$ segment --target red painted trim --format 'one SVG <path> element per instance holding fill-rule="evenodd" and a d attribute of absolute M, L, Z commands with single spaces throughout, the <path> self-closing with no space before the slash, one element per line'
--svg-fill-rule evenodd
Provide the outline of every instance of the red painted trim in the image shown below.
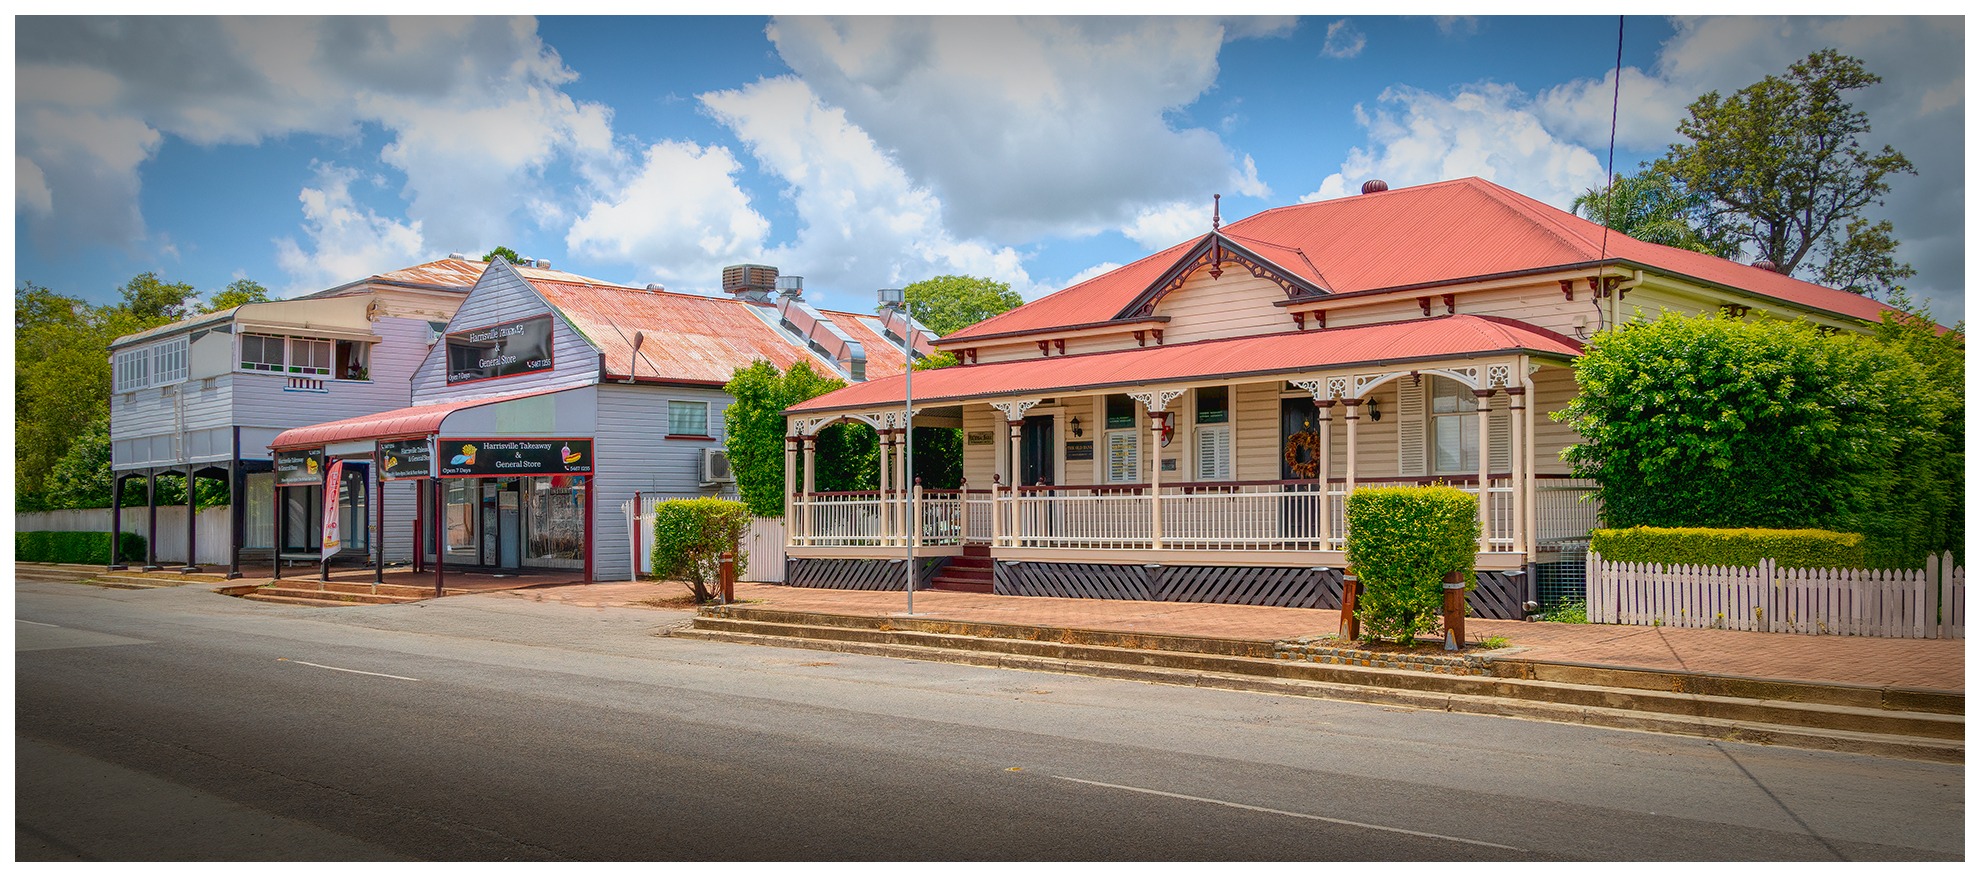
<path fill-rule="evenodd" d="M 717 440 L 716 437 L 703 435 L 679 434 L 670 434 L 663 437 L 664 439 L 671 440 L 707 441 L 712 442 Z"/>
<path fill-rule="evenodd" d="M 597 481 L 595 472 L 584 477 L 587 497 L 585 512 L 585 558 L 584 573 L 586 582 L 595 581 L 594 560 L 596 533 L 594 525 L 594 511 L 597 500 Z M 636 574 L 636 565 L 633 570 Z"/>
<path fill-rule="evenodd" d="M 708 387 L 719 388 L 728 384 L 724 381 L 649 376 L 631 376 L 631 381 L 636 384 L 667 386 Z M 624 383 L 630 376 L 611 373 L 601 369 L 601 383 L 609 382 Z"/>

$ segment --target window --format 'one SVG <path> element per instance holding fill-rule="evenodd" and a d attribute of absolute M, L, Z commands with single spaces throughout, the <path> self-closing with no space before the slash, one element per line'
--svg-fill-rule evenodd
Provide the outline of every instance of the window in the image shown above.
<path fill-rule="evenodd" d="M 1478 468 L 1477 417 L 1475 396 L 1465 387 L 1456 381 L 1433 376 L 1431 380 L 1430 418 L 1431 422 L 1430 437 L 1432 464 L 1436 473 L 1475 473 Z"/>
<path fill-rule="evenodd" d="M 116 353 L 114 360 L 114 384 L 115 392 L 130 392 L 147 387 L 150 358 L 148 350 L 140 348 Z"/>
<path fill-rule="evenodd" d="M 1106 405 L 1105 428 L 1110 430 L 1115 429 L 1133 429 L 1136 421 L 1135 404 L 1131 398 L 1125 394 L 1114 394 L 1106 397 Z"/>
<path fill-rule="evenodd" d="M 1197 480 L 1228 480 L 1232 477 L 1231 428 L 1228 424 L 1212 426 L 1201 426 L 1196 429 L 1197 453 Z"/>
<path fill-rule="evenodd" d="M 708 403 L 696 401 L 669 401 L 668 406 L 668 429 L 670 435 L 689 435 L 704 436 L 708 435 Z"/>
<path fill-rule="evenodd" d="M 179 337 L 161 343 L 152 347 L 151 382 L 160 385 L 181 382 L 187 378 L 189 361 L 189 338 Z"/>
<path fill-rule="evenodd" d="M 285 368 L 286 359 L 285 355 L 286 339 L 280 337 L 245 334 L 241 336 L 241 370 L 253 371 L 280 372 Z"/>
<path fill-rule="evenodd" d="M 1139 437 L 1135 430 L 1127 430 L 1107 433 L 1107 482 L 1112 483 L 1133 483 L 1138 481 L 1140 476 L 1139 455 Z"/>
<path fill-rule="evenodd" d="M 1218 424 L 1227 423 L 1229 419 L 1228 406 L 1228 387 L 1199 387 L 1195 391 L 1195 401 L 1196 405 L 1195 420 L 1196 424 Z"/>
<path fill-rule="evenodd" d="M 290 357 L 289 372 L 296 374 L 324 376 L 331 376 L 333 367 L 334 343 L 327 340 L 298 339 L 290 339 Z"/>
<path fill-rule="evenodd" d="M 366 381 L 370 380 L 369 369 L 369 343 L 350 341 L 336 341 L 336 366 L 335 377 L 341 380 Z"/>

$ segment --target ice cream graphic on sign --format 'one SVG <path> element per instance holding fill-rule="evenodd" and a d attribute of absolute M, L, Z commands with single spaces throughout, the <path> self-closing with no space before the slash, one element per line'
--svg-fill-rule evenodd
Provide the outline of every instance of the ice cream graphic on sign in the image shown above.
<path fill-rule="evenodd" d="M 455 466 L 466 465 L 473 466 L 475 461 L 476 447 L 470 444 L 462 447 L 461 452 L 452 458 L 449 464 Z"/>
<path fill-rule="evenodd" d="M 577 452 L 572 451 L 567 442 L 562 448 L 562 460 L 567 465 L 573 464 L 577 462 L 582 458 L 582 454 Z"/>

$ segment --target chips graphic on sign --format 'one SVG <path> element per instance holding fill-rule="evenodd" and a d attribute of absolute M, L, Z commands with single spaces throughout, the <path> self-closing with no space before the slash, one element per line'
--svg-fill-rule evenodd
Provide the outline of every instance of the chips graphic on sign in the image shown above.
<path fill-rule="evenodd" d="M 450 462 L 450 465 L 460 466 L 461 465 L 473 465 L 475 461 L 475 455 L 477 450 L 474 445 L 466 445 L 462 447 L 461 452 L 454 456 Z"/>
<path fill-rule="evenodd" d="M 318 472 L 319 465 L 315 457 L 306 458 L 305 464 L 306 470 L 309 474 L 314 475 Z"/>
<path fill-rule="evenodd" d="M 398 463 L 398 459 L 394 456 L 387 456 L 386 459 L 385 468 L 389 470 L 397 467 Z"/>

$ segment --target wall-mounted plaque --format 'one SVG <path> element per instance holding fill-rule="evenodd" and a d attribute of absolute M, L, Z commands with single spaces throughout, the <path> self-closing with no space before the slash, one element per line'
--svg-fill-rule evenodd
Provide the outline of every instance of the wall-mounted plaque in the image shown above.
<path fill-rule="evenodd" d="M 994 431 L 971 431 L 967 433 L 967 444 L 973 446 L 987 446 L 993 444 L 994 440 Z"/>
<path fill-rule="evenodd" d="M 1090 461 L 1094 459 L 1094 440 L 1079 440 L 1065 442 L 1065 460 L 1070 461 Z"/>

